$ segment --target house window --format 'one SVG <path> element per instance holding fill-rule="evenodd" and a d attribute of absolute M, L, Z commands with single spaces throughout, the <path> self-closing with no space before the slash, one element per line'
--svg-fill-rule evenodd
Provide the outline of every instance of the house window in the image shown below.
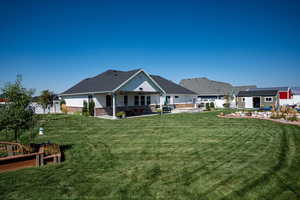
<path fill-rule="evenodd" d="M 141 105 L 144 106 L 145 104 L 145 96 L 141 96 Z"/>
<path fill-rule="evenodd" d="M 264 100 L 265 98 L 265 102 L 272 102 L 273 100 L 273 98 L 271 97 L 265 97 Z"/>
<path fill-rule="evenodd" d="M 91 95 L 89 95 L 88 98 L 88 102 L 91 102 L 93 100 L 93 96 Z"/>
<path fill-rule="evenodd" d="M 179 96 L 175 96 L 175 98 L 179 98 Z"/>
<path fill-rule="evenodd" d="M 168 105 L 170 102 L 170 96 L 166 96 L 165 103 L 165 105 Z"/>
<path fill-rule="evenodd" d="M 242 102 L 245 102 L 245 98 L 242 98 Z"/>
<path fill-rule="evenodd" d="M 112 100 L 111 95 L 106 95 L 106 107 L 111 107 L 112 105 Z"/>
<path fill-rule="evenodd" d="M 128 104 L 128 96 L 124 96 L 124 105 L 127 106 Z"/>
<path fill-rule="evenodd" d="M 139 105 L 139 96 L 134 96 L 134 105 L 137 106 Z"/>
<path fill-rule="evenodd" d="M 151 96 L 147 96 L 147 105 L 150 105 L 151 103 Z"/>

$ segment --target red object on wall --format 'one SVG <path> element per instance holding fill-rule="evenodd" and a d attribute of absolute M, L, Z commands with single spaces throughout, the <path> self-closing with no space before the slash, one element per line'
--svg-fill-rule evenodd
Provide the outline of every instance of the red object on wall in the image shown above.
<path fill-rule="evenodd" d="M 279 98 L 282 99 L 288 99 L 288 92 L 279 92 Z"/>
<path fill-rule="evenodd" d="M 289 91 L 281 92 L 279 92 L 279 98 L 282 99 L 291 99 L 292 97 L 292 93 L 290 89 Z"/>

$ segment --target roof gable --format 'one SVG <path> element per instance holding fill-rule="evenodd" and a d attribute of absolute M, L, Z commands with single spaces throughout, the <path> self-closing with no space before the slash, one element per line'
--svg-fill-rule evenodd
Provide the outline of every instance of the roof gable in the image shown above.
<path fill-rule="evenodd" d="M 136 74 L 136 75 L 126 82 L 125 81 L 123 86 L 122 84 L 120 88 L 117 88 L 117 91 L 134 91 L 153 92 L 163 92 L 155 82 L 149 77 L 148 76 L 145 72 L 141 70 L 140 73 Z"/>

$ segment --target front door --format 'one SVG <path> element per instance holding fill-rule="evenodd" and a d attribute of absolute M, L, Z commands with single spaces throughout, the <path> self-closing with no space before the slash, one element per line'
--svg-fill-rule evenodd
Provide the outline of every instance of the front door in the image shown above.
<path fill-rule="evenodd" d="M 256 108 L 260 108 L 260 97 L 253 97 L 253 107 Z"/>

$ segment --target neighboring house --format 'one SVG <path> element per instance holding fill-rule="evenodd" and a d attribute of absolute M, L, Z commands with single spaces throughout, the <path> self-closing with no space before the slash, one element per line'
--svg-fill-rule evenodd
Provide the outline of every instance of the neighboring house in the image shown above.
<path fill-rule="evenodd" d="M 249 109 L 256 108 L 260 108 L 273 106 L 278 107 L 279 103 L 279 94 L 278 90 L 249 90 L 247 91 L 240 91 L 237 96 L 237 108 L 245 108 Z"/>
<path fill-rule="evenodd" d="M 300 87 L 293 87 L 291 88 L 292 92 L 292 96 L 293 104 L 296 105 L 294 104 L 300 105 Z"/>
<path fill-rule="evenodd" d="M 38 98 L 40 97 L 33 97 L 32 99 L 32 103 L 31 101 L 30 106 L 33 110 L 35 114 L 50 114 L 61 113 L 60 104 L 60 100 L 57 94 L 56 96 L 55 94 L 52 105 L 45 109 L 45 112 L 41 104 L 38 103 Z"/>
<path fill-rule="evenodd" d="M 232 108 L 236 106 L 235 99 L 236 94 L 241 90 L 243 90 L 251 88 L 256 88 L 256 86 L 239 86 L 235 87 L 228 83 L 210 80 L 204 77 L 205 78 L 196 78 L 184 79 L 180 81 L 180 85 L 184 87 L 197 93 L 197 103 L 200 104 L 213 102 L 215 103 L 215 107 L 220 108 L 222 108 L 224 103 L 230 103 Z M 230 102 L 225 102 L 228 100 Z"/>
<path fill-rule="evenodd" d="M 85 79 L 59 95 L 66 101 L 67 110 L 70 112 L 82 111 L 84 101 L 89 101 L 93 100 L 95 103 L 95 115 L 112 115 L 115 119 L 116 115 L 116 112 L 123 111 L 128 111 L 136 109 L 152 111 L 156 107 L 160 107 L 164 104 L 171 104 L 177 107 L 193 107 L 194 105 L 193 97 L 195 96 L 195 93 L 173 82 L 156 75 L 151 75 L 141 69 L 136 69 L 138 70 L 126 71 L 108 70 L 94 77 Z"/>
<path fill-rule="evenodd" d="M 246 90 L 257 88 L 255 85 L 248 85 L 246 86 L 234 86 L 233 88 L 231 97 L 232 97 L 231 103 L 230 107 L 233 108 L 237 108 L 237 96 L 240 91 L 248 91 Z"/>
<path fill-rule="evenodd" d="M 6 98 L 5 99 L 3 94 L 0 94 L 0 104 L 6 104 L 8 102 Z"/>
<path fill-rule="evenodd" d="M 291 88 L 287 87 L 270 87 L 266 88 L 253 88 L 248 90 L 252 91 L 267 90 L 276 90 L 278 91 L 279 105 L 291 105 L 295 104 L 293 102 L 293 97 Z"/>

